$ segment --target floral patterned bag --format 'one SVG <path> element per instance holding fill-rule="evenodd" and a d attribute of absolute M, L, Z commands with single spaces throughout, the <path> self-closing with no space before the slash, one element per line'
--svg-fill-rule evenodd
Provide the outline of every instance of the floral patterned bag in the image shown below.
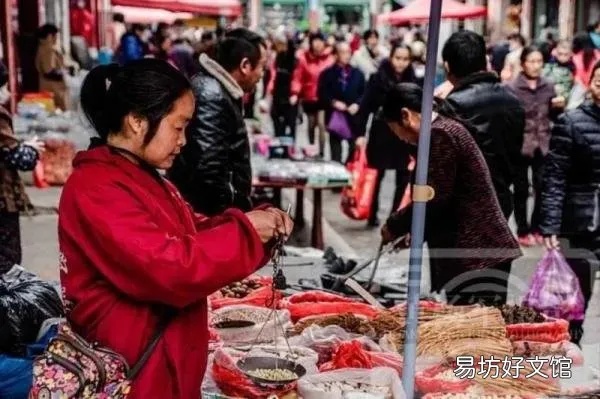
<path fill-rule="evenodd" d="M 101 347 L 96 344 L 90 344 L 77 334 L 65 323 L 60 324 L 57 336 L 51 340 L 44 354 L 36 359 L 33 366 L 33 385 L 29 395 L 29 399 L 123 399 L 128 396 L 132 382 L 152 353 L 167 326 L 169 319 L 165 318 L 160 321 L 156 331 L 150 343 L 136 364 L 130 369 L 125 359 L 117 353 L 109 349 Z"/>

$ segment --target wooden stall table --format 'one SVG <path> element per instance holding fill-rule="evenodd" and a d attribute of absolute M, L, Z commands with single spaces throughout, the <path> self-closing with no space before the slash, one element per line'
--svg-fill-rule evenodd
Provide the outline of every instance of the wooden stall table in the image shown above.
<path fill-rule="evenodd" d="M 345 182 L 333 182 L 325 184 L 312 184 L 308 182 L 304 184 L 300 184 L 282 181 L 263 181 L 253 178 L 253 187 L 258 188 L 269 188 L 274 190 L 274 201 L 277 206 L 281 207 L 281 193 L 282 189 L 296 189 L 296 195 L 295 225 L 301 228 L 304 227 L 304 190 L 313 190 L 313 213 L 311 233 L 311 244 L 313 248 L 324 249 L 323 226 L 323 190 L 331 190 L 345 187 L 349 184 Z"/>

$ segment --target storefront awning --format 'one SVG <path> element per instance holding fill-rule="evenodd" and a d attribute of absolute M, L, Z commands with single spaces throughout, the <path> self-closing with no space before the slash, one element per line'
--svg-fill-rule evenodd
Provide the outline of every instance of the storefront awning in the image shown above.
<path fill-rule="evenodd" d="M 349 7 L 362 6 L 368 6 L 369 4 L 369 0 L 323 0 L 322 2 L 323 6 Z"/>
<path fill-rule="evenodd" d="M 406 6 L 399 10 L 380 15 L 378 18 L 378 22 L 387 23 L 393 25 L 408 23 L 420 23 L 428 21 L 430 17 L 431 4 L 429 0 L 414 0 Z M 444 0 L 442 3 L 441 19 L 458 19 L 479 18 L 484 17 L 488 14 L 486 7 L 462 3 L 456 0 Z"/>
<path fill-rule="evenodd" d="M 181 12 L 197 14 L 232 17 L 236 17 L 240 15 L 242 10 L 241 4 L 239 0 L 112 0 L 113 6 L 120 6 L 141 8 L 148 9 L 159 9 L 174 12 Z"/>
<path fill-rule="evenodd" d="M 173 12 L 162 9 L 153 9 L 125 6 L 112 6 L 112 13 L 120 13 L 124 15 L 125 19 L 128 23 L 137 23 L 148 24 L 160 22 L 165 22 L 171 24 L 177 19 L 188 20 L 194 17 L 193 13 Z"/>

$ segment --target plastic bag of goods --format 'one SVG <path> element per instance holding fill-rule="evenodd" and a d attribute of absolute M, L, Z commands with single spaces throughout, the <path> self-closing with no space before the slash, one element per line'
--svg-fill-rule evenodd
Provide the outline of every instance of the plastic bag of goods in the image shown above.
<path fill-rule="evenodd" d="M 403 399 L 405 396 L 402 385 L 397 373 L 393 369 L 382 367 L 378 367 L 370 370 L 358 369 L 343 369 L 321 373 L 304 377 L 298 382 L 298 395 L 304 399 L 351 399 L 355 398 L 366 399 Z"/>
<path fill-rule="evenodd" d="M 0 278 L 0 326 L 0 353 L 17 356 L 25 355 L 27 345 L 35 342 L 42 323 L 47 319 L 64 316 L 63 307 L 60 297 L 52 285 L 39 279 L 33 274 L 26 271 L 21 266 L 15 266 Z"/>
<path fill-rule="evenodd" d="M 296 334 L 300 334 L 307 328 L 313 325 L 324 327 L 330 325 L 335 325 L 341 327 L 347 332 L 357 334 L 363 335 L 372 339 L 376 338 L 376 332 L 375 330 L 366 317 L 349 313 L 343 313 L 345 314 L 322 315 L 306 317 L 295 323 L 293 331 Z"/>
<path fill-rule="evenodd" d="M 45 151 L 40 156 L 40 160 L 44 167 L 44 178 L 47 183 L 53 185 L 63 185 L 72 172 L 72 163 L 76 153 L 76 149 L 74 143 L 69 140 L 54 135 L 44 138 L 45 146 Z"/>
<path fill-rule="evenodd" d="M 261 307 L 245 305 L 234 305 L 212 311 L 210 325 L 216 332 L 223 342 L 227 344 L 238 343 L 263 342 L 273 342 L 287 330 L 292 326 L 290 321 L 289 314 L 286 310 L 276 310 L 274 314 L 272 309 Z"/>
<path fill-rule="evenodd" d="M 559 250 L 554 249 L 547 252 L 538 264 L 537 269 L 532 279 L 527 293 L 523 301 L 523 305 L 537 310 L 545 315 L 561 319 L 570 320 L 583 320 L 585 311 L 584 308 L 584 298 L 577 277 L 562 254 Z"/>
<path fill-rule="evenodd" d="M 294 303 L 284 302 L 280 307 L 288 310 L 290 313 L 292 321 L 296 322 L 301 319 L 311 316 L 351 313 L 357 315 L 361 315 L 371 319 L 377 316 L 379 310 L 372 306 L 367 304 L 356 302 L 312 302 Z"/>
<path fill-rule="evenodd" d="M 551 343 L 558 343 L 566 340 L 570 340 L 569 327 L 569 322 L 562 319 L 555 319 L 547 318 L 545 323 L 529 323 L 511 324 L 506 326 L 507 337 L 512 341 L 529 341 Z"/>
<path fill-rule="evenodd" d="M 273 293 L 271 288 L 272 284 L 272 277 L 251 276 L 239 282 L 233 283 L 212 294 L 209 298 L 211 309 L 215 310 L 224 307 L 234 305 L 249 305 L 265 307 L 272 307 L 272 300 L 279 301 L 282 296 L 279 291 L 275 291 L 275 296 L 273 299 Z"/>
<path fill-rule="evenodd" d="M 453 369 L 444 365 L 436 365 L 415 374 L 415 390 L 421 394 L 436 393 L 442 392 L 445 393 L 466 393 L 475 387 L 473 380 L 463 379 L 457 377 Z"/>
<path fill-rule="evenodd" d="M 269 398 L 275 395 L 278 397 L 282 397 L 293 392 L 296 388 L 296 382 L 282 386 L 263 384 L 257 384 L 245 375 L 237 366 L 237 361 L 243 358 L 244 354 L 241 352 L 226 348 L 220 348 L 214 354 L 214 358 L 212 366 L 212 377 L 217 386 L 225 395 L 236 398 L 257 399 Z"/>
<path fill-rule="evenodd" d="M 358 301 L 354 299 L 348 298 L 341 295 L 334 294 L 321 291 L 317 290 L 309 291 L 296 293 L 284 299 L 282 299 L 281 304 L 282 307 L 288 306 L 289 304 L 310 303 L 337 302 L 357 303 Z"/>
<path fill-rule="evenodd" d="M 543 357 L 549 357 L 560 358 L 565 357 L 572 360 L 572 366 L 579 366 L 584 364 L 584 355 L 581 349 L 574 343 L 565 340 L 557 343 L 553 343 L 530 341 L 512 341 L 514 356 L 521 356 L 526 358 Z"/>
<path fill-rule="evenodd" d="M 308 347 L 315 351 L 319 357 L 319 365 L 324 363 L 330 361 L 337 347 L 344 341 L 357 340 L 361 342 L 366 347 L 373 351 L 380 351 L 379 346 L 373 341 L 361 335 L 349 333 L 339 326 L 333 326 L 321 327 L 314 325 L 304 330 L 301 335 L 293 336 L 288 339 L 290 345 Z"/>
<path fill-rule="evenodd" d="M 371 369 L 377 367 L 388 367 L 394 369 L 401 376 L 403 365 L 402 357 L 398 354 L 382 352 L 372 352 L 366 349 L 361 342 L 354 340 L 341 343 L 336 349 L 330 361 L 321 365 L 319 369 L 322 372 L 348 368 L 360 368 Z"/>

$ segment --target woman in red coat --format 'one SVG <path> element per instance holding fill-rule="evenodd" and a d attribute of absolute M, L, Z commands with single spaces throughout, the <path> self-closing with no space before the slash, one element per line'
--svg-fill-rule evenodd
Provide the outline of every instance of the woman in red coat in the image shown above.
<path fill-rule="evenodd" d="M 173 186 L 160 176 L 156 169 L 168 169 L 185 143 L 185 129 L 194 112 L 194 97 L 188 81 L 165 61 L 145 59 L 121 67 L 114 65 L 97 67 L 86 77 L 81 94 L 82 108 L 100 137 L 91 149 L 77 154 L 72 175 L 64 187 L 59 208 L 59 234 L 61 278 L 68 319 L 74 329 L 91 342 L 97 342 L 123 355 L 130 365 L 135 364 L 149 343 L 161 316 L 167 312 L 174 315 L 153 353 L 132 385 L 131 398 L 198 398 L 207 360 L 207 296 L 225 285 L 244 278 L 266 263 L 268 251 L 265 246 L 275 237 L 291 232 L 292 222 L 283 212 L 271 208 L 244 213 L 231 209 L 216 217 L 208 218 L 195 214 Z"/>

